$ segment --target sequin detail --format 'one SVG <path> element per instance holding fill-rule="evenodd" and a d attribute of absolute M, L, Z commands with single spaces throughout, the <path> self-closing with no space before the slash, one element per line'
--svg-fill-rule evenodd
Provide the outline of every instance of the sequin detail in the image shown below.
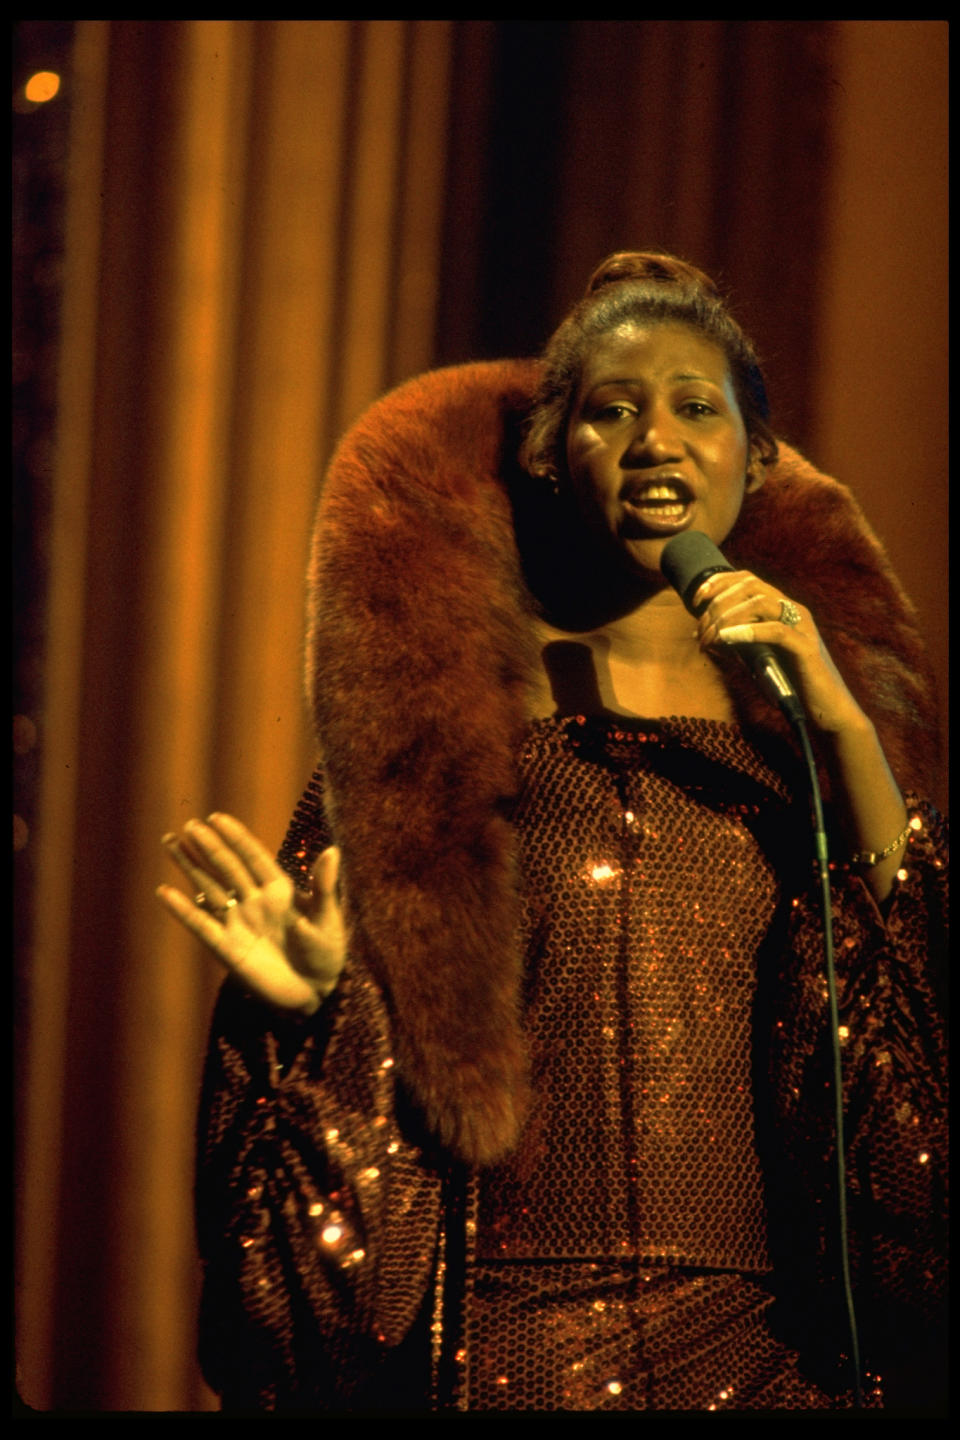
<path fill-rule="evenodd" d="M 644 1271 L 627 1272 L 612 1266 L 567 1264 L 534 1267 L 519 1265 L 480 1266 L 473 1297 L 476 1328 L 485 1344 L 476 1346 L 472 1375 L 472 1404 L 481 1411 L 528 1409 L 539 1411 L 742 1411 L 780 1409 L 830 1409 L 835 1403 L 799 1370 L 796 1354 L 773 1336 L 768 1321 L 772 1295 L 760 1284 L 731 1274 L 694 1276 Z"/>
<path fill-rule="evenodd" d="M 582 719 L 535 725 L 523 757 L 523 785 L 514 818 L 521 840 L 528 937 L 526 1021 L 536 1078 L 537 1109 L 519 1153 L 481 1178 L 480 1258 L 647 1260 L 760 1272 L 768 1268 L 761 1176 L 754 1135 L 750 1038 L 758 961 L 780 898 L 776 878 L 758 840 L 758 830 L 789 825 L 790 807 L 779 776 L 758 773 L 757 757 L 736 728 L 707 721 L 662 721 L 655 727 Z"/>

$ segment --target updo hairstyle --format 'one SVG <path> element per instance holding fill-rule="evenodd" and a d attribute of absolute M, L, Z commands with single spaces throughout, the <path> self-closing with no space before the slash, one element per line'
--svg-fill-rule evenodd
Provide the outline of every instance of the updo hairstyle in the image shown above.
<path fill-rule="evenodd" d="M 751 442 L 764 466 L 777 461 L 777 444 L 768 424 L 769 409 L 766 387 L 755 350 L 729 312 L 714 282 L 695 266 L 664 252 L 617 252 L 601 263 L 590 278 L 584 298 L 576 305 L 549 340 L 542 357 L 543 366 L 541 382 L 530 413 L 520 451 L 521 465 L 531 474 L 557 481 L 566 476 L 565 443 L 568 421 L 587 355 L 601 337 L 622 325 L 683 324 L 718 346 L 727 358 L 738 404 Z"/>

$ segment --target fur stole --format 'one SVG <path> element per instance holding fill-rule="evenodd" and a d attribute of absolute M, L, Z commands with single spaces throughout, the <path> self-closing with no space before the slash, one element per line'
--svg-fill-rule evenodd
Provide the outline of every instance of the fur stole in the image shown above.
<path fill-rule="evenodd" d="M 524 723 L 524 687 L 534 661 L 530 606 L 519 559 L 512 497 L 520 478 L 513 457 L 537 376 L 536 361 L 502 361 L 438 370 L 408 382 L 373 405 L 349 431 L 331 461 L 320 499 L 310 562 L 307 685 L 327 783 L 330 819 L 342 856 L 352 946 L 382 983 L 393 1018 L 399 1075 L 434 1136 L 468 1162 L 492 1162 L 514 1144 L 525 1105 L 525 1060 L 519 1016 L 518 892 L 512 831 L 503 812 L 514 785 L 514 758 Z M 835 661 L 876 723 L 893 770 L 904 788 L 927 790 L 937 726 L 929 674 L 913 610 L 851 494 L 784 446 L 762 489 L 749 497 L 724 553 L 737 565 L 757 570 L 814 611 Z M 747 678 L 734 697 L 744 723 L 769 727 L 780 722 Z"/>

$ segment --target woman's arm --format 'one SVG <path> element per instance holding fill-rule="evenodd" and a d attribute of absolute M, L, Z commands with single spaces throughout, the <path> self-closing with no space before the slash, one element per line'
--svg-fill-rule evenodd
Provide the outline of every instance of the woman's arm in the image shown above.
<path fill-rule="evenodd" d="M 159 890 L 164 906 L 208 947 L 229 973 L 217 1003 L 206 1060 L 198 1126 L 196 1213 L 204 1278 L 200 1333 L 202 1370 L 228 1408 L 310 1410 L 387 1402 L 391 1375 L 420 1358 L 417 1319 L 434 1270 L 442 1183 L 398 1117 L 392 1028 L 384 997 L 356 953 L 345 964 L 344 926 L 336 892 L 339 851 L 330 845 L 316 776 L 294 819 L 278 863 L 238 821 L 219 814 L 163 841 L 202 904 L 169 886 Z"/>
<path fill-rule="evenodd" d="M 949 957 L 948 823 L 930 806 L 908 794 L 908 808 L 916 823 L 890 906 L 882 915 L 854 876 L 838 872 L 831 881 L 842 1060 L 848 1221 L 862 1357 L 867 1368 L 882 1374 L 887 1404 L 927 1410 L 946 1381 L 949 1150 L 947 1045 L 944 1019 Z M 790 906 L 780 979 L 771 1000 L 771 1121 L 764 1145 L 781 1203 L 770 1210 L 778 1227 L 776 1242 L 789 1267 L 801 1256 L 794 1280 L 802 1288 L 821 1286 L 831 1308 L 822 1315 L 825 1336 L 830 1313 L 840 1316 L 836 1200 L 827 1201 L 836 1184 L 833 1050 L 824 1007 L 824 940 L 819 896 L 813 887 Z"/>

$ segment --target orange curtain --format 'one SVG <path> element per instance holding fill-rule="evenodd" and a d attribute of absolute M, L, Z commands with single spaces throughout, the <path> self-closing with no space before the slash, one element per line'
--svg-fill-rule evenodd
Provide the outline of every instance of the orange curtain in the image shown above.
<path fill-rule="evenodd" d="M 302 683 L 303 577 L 317 483 L 338 434 L 384 388 L 437 362 L 536 347 L 606 250 L 641 243 L 670 244 L 725 280 L 770 364 L 791 432 L 820 464 L 854 484 L 920 607 L 945 687 L 946 26 L 937 22 L 36 21 L 71 28 L 65 94 L 70 116 L 62 220 L 58 333 L 40 347 L 59 356 L 51 420 L 37 411 L 37 549 L 43 563 L 43 620 L 25 646 L 43 672 L 18 735 L 38 774 L 18 827 L 17 1359 L 19 1396 L 35 1410 L 196 1411 L 214 1405 L 195 1368 L 197 1276 L 191 1209 L 194 1110 L 217 971 L 162 913 L 152 892 L 169 871 L 159 836 L 215 806 L 235 812 L 276 845 L 313 762 Z"/>
<path fill-rule="evenodd" d="M 158 909 L 153 887 L 169 874 L 158 837 L 215 805 L 242 814 L 269 842 L 277 844 L 312 761 L 301 679 L 305 554 L 319 477 L 337 433 L 388 384 L 431 365 L 445 137 L 447 22 L 92 21 L 75 27 L 58 426 L 51 523 L 46 681 L 40 737 L 42 785 L 31 841 L 36 866 L 20 1185 L 19 1355 L 21 1396 L 31 1405 L 150 1410 L 209 1405 L 194 1366 L 196 1267 L 190 1211 L 193 1119 L 206 1024 L 218 975 Z"/>
<path fill-rule="evenodd" d="M 916 605 L 939 684 L 944 747 L 949 742 L 949 221 L 948 188 L 949 69 L 947 21 L 844 22 L 838 35 L 834 153 L 828 181 L 824 251 L 827 261 L 818 279 L 819 335 L 811 369 L 813 423 L 808 443 L 813 459 L 853 488 L 887 548 L 890 559 Z M 945 810 L 949 796 L 947 764 L 938 801 Z"/>

